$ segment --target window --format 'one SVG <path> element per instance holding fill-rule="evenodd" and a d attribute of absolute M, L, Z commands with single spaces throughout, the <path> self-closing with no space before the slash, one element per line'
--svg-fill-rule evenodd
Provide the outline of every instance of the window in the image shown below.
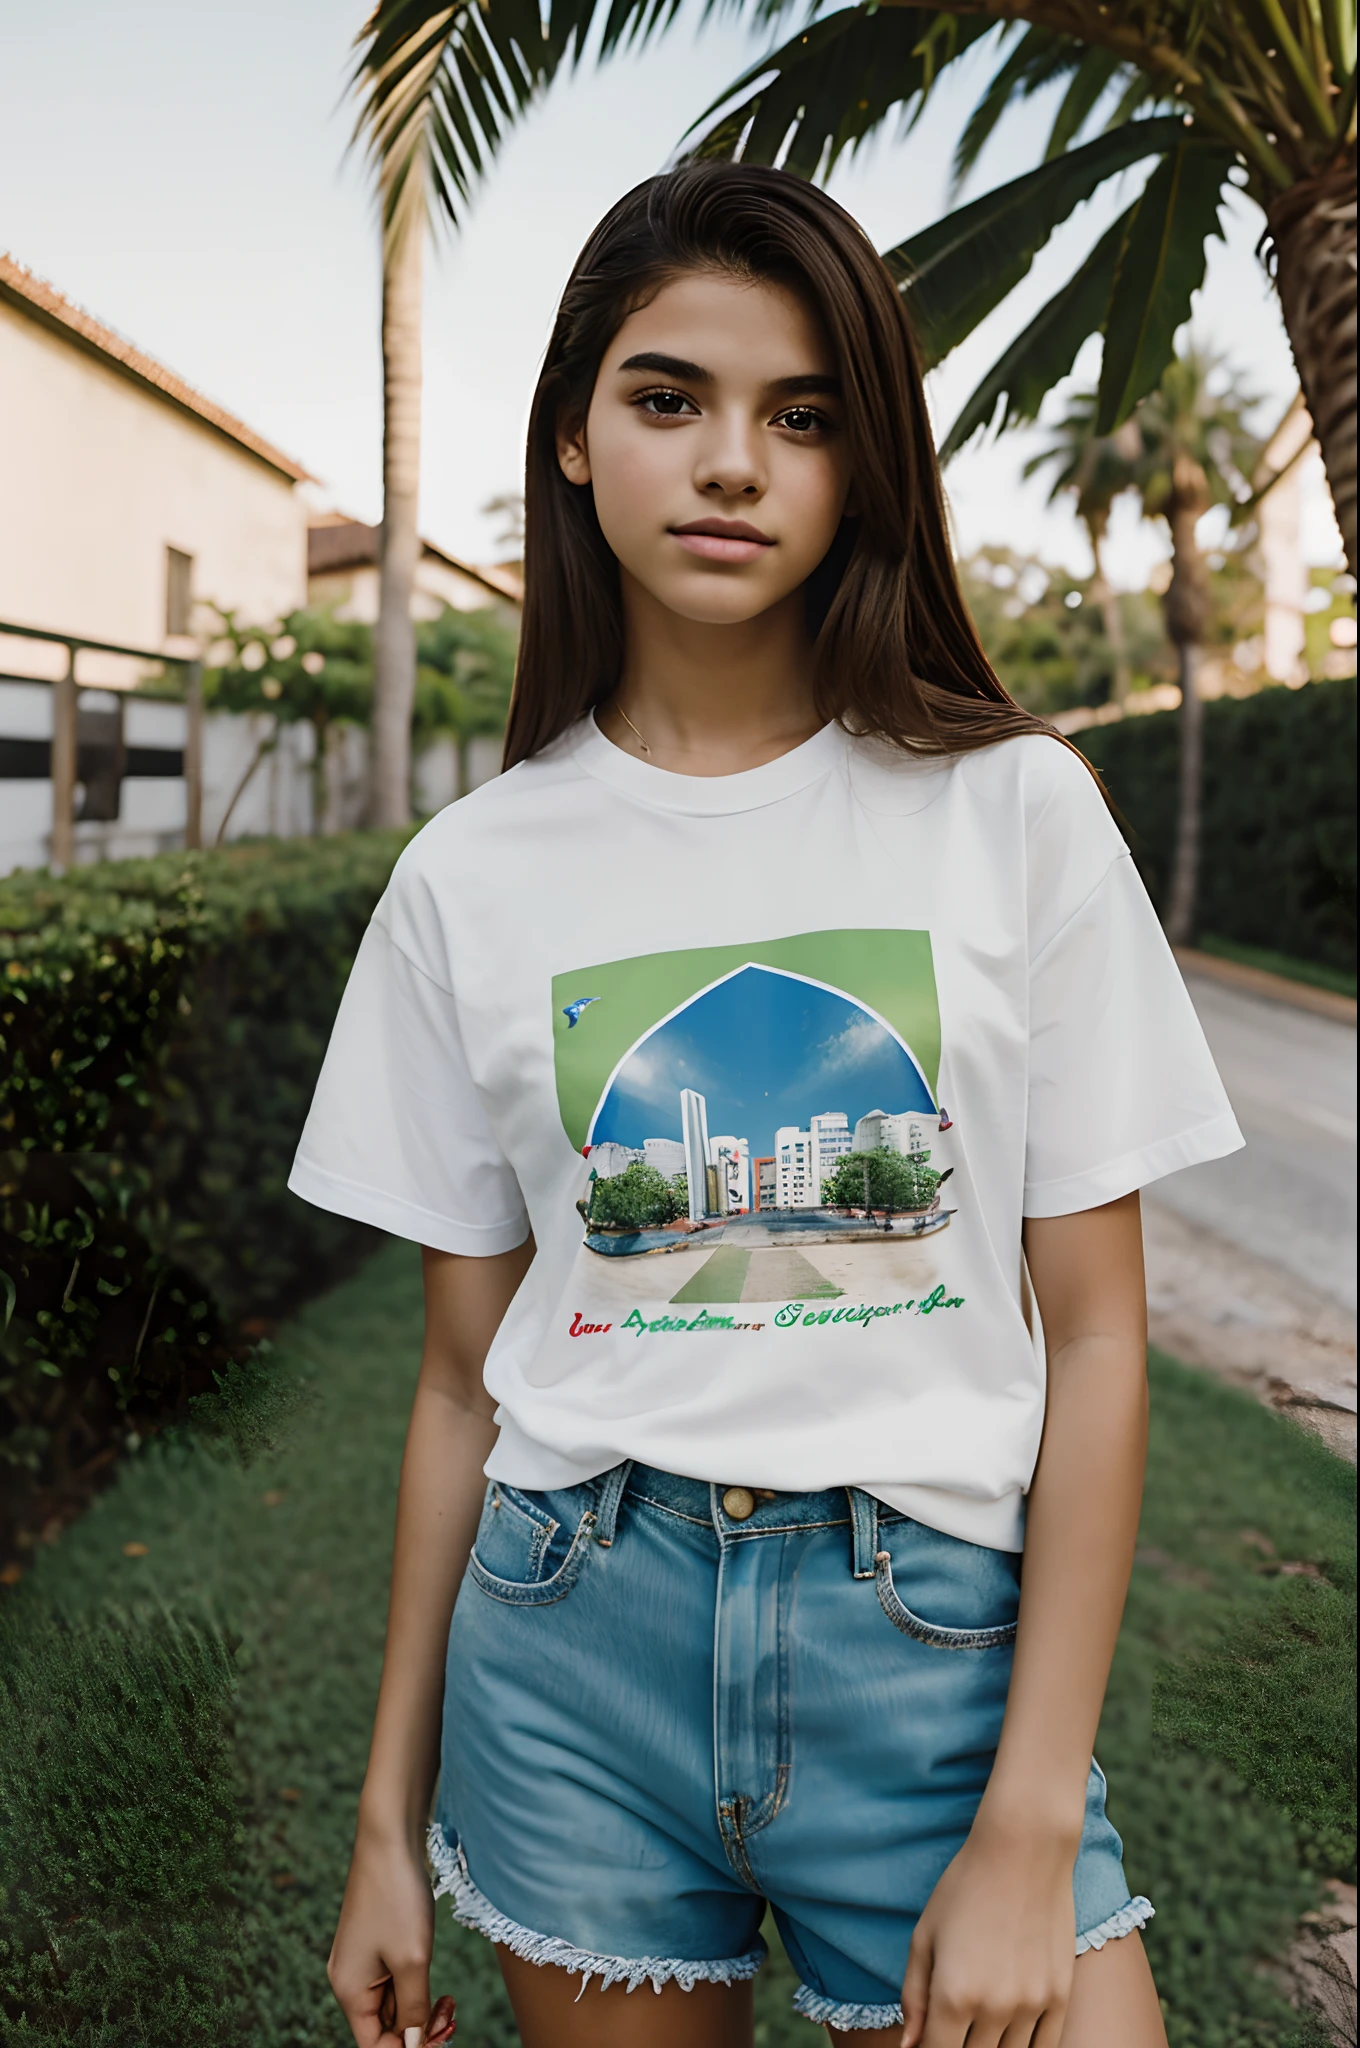
<path fill-rule="evenodd" d="M 166 547 L 166 604 L 165 631 L 168 636 L 185 636 L 191 632 L 193 601 L 192 589 L 194 556 L 171 546 Z"/>

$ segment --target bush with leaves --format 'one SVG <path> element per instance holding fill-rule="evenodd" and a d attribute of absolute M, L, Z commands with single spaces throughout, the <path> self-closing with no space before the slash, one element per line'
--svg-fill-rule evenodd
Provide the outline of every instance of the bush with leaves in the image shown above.
<path fill-rule="evenodd" d="M 418 755 L 442 732 L 453 736 L 458 756 L 458 795 L 465 794 L 470 787 L 470 750 L 473 739 L 499 737 L 505 730 L 515 672 L 517 634 L 490 609 L 463 613 L 447 606 L 439 617 L 417 628 L 417 677 L 412 734 L 413 751 Z"/>
<path fill-rule="evenodd" d="M 929 1166 L 929 1151 L 905 1155 L 882 1146 L 871 1151 L 843 1155 L 832 1175 L 822 1182 L 823 1203 L 831 1207 L 877 1209 L 888 1213 L 927 1210 L 946 1176 Z"/>
<path fill-rule="evenodd" d="M 1250 698 L 1213 700 L 1204 706 L 1204 806 L 1198 918 L 1200 932 L 1352 973 L 1356 963 L 1356 876 L 1355 801 L 1356 685 L 1354 678 L 1308 684 L 1300 689 L 1269 688 Z M 1076 741 L 1100 772 L 1129 831 L 1132 847 L 1159 910 L 1167 903 L 1175 839 L 1180 715 L 1171 711 L 1088 729 Z"/>
<path fill-rule="evenodd" d="M 678 1219 L 687 1206 L 687 1197 L 681 1194 L 674 1182 L 643 1162 L 633 1161 L 622 1174 L 593 1180 L 586 1212 L 589 1226 L 595 1229 L 611 1228 L 630 1229 L 665 1225 Z"/>
<path fill-rule="evenodd" d="M 248 1392 L 247 1354 L 272 1319 L 330 1279 L 372 1235 L 289 1196 L 286 1177 L 351 959 L 403 840 L 380 835 L 238 846 L 229 850 L 12 876 L 0 883 L 0 1355 L 0 1544 L 62 1512 L 96 1480 L 128 1436 L 152 1433 L 207 1401 L 200 1418 L 222 1428 Z"/>

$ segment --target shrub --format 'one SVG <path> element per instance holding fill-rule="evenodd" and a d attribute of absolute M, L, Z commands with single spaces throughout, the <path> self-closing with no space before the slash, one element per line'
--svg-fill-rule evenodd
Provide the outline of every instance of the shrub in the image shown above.
<path fill-rule="evenodd" d="M 619 1175 L 593 1180 L 586 1218 L 592 1228 L 617 1228 L 634 1229 L 667 1224 L 687 1212 L 687 1201 L 675 1184 L 655 1169 L 635 1160 Z"/>
<path fill-rule="evenodd" d="M 200 1418 L 240 1439 L 242 1392 L 262 1378 L 242 1371 L 244 1354 L 275 1318 L 327 1281 L 374 1235 L 290 1197 L 285 1181 L 345 977 L 361 934 L 402 842 L 397 835 L 364 834 L 320 841 L 265 842 L 215 852 L 100 865 L 61 877 L 24 873 L 0 882 L 0 1204 L 0 1455 L 7 1525 L 45 1519 L 91 1482 L 126 1436 L 157 1430 L 207 1396 Z"/>
<path fill-rule="evenodd" d="M 1356 870 L 1355 813 L 1356 683 L 1352 679 L 1309 684 L 1297 691 L 1273 687 L 1247 699 L 1219 699 L 1205 705 L 1204 817 L 1198 924 L 1208 934 L 1353 972 L 1356 958 Z M 1101 773 L 1132 834 L 1133 847 L 1158 908 L 1165 907 L 1174 851 L 1179 749 L 1179 715 L 1171 711 L 1081 732 L 1076 741 Z"/>

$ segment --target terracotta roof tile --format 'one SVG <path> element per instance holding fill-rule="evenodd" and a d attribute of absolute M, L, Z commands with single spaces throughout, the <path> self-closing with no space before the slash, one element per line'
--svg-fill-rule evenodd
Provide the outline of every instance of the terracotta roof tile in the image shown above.
<path fill-rule="evenodd" d="M 127 374 L 189 412 L 293 481 L 312 481 L 312 474 L 235 417 L 69 300 L 6 253 L 0 251 L 0 298 L 35 314 L 47 324 L 67 331 L 74 340 L 109 358 Z"/>

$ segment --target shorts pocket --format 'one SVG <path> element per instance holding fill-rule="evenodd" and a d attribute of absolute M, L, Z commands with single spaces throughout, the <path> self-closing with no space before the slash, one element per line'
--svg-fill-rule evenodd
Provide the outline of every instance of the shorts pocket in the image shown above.
<path fill-rule="evenodd" d="M 988 1550 L 905 1519 L 880 1529 L 881 1546 L 875 1557 L 876 1590 L 883 1612 L 898 1630 L 921 1643 L 945 1649 L 982 1650 L 1009 1645 L 1015 1640 L 1018 1603 L 1018 1560 L 1007 1553 Z"/>
<path fill-rule="evenodd" d="M 564 1598 L 580 1574 L 596 1519 L 587 1488 L 551 1494 L 532 1494 L 493 1480 L 489 1485 L 467 1571 L 477 1586 L 490 1597 L 511 1605 L 545 1605 Z"/>

